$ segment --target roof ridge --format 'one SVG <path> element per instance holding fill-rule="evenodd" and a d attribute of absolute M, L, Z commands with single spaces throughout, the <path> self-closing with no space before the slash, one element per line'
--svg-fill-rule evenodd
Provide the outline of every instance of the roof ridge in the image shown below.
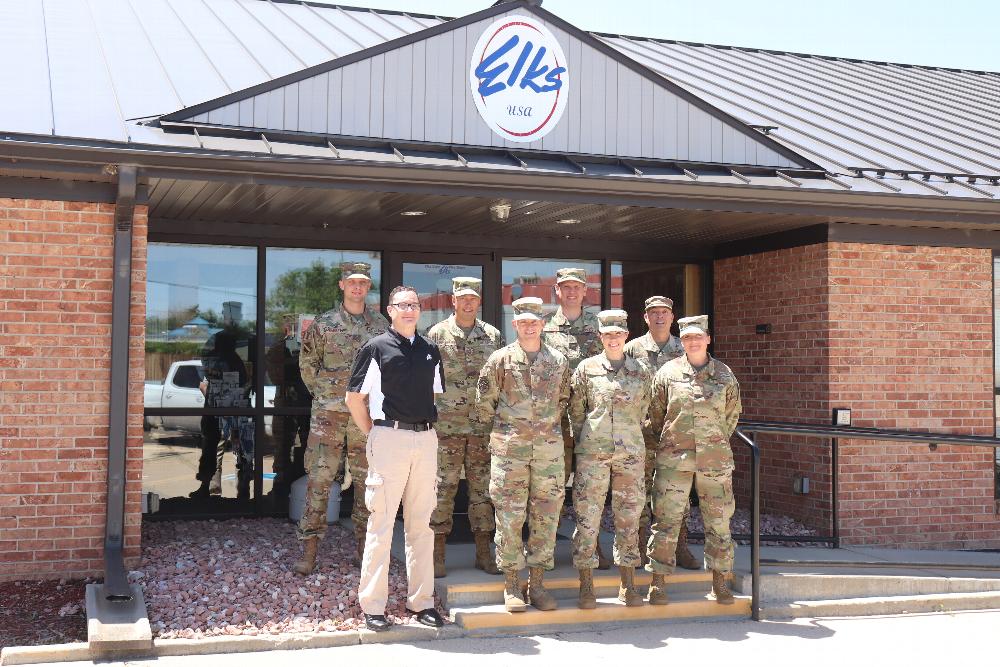
<path fill-rule="evenodd" d="M 981 75 L 1000 75 L 1000 71 L 981 70 L 885 61 L 808 53 L 753 47 L 719 44 L 633 35 L 591 31 L 592 34 L 598 37 L 617 38 L 696 47 L 707 47 L 720 49 L 793 56 L 804 58 L 817 58 L 826 60 L 889 66 L 894 66 L 926 70 L 974 74 Z"/>

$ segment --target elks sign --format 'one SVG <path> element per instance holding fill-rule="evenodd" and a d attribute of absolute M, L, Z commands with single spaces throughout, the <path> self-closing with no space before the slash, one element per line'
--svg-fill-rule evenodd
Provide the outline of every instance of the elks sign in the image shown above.
<path fill-rule="evenodd" d="M 559 43 L 547 27 L 531 17 L 519 16 L 505 16 L 496 21 L 483 32 L 472 54 L 469 76 L 472 93 L 478 111 L 489 127 L 502 138 L 517 142 L 529 142 L 541 139 L 555 127 L 565 110 L 569 87 L 567 60 Z"/>

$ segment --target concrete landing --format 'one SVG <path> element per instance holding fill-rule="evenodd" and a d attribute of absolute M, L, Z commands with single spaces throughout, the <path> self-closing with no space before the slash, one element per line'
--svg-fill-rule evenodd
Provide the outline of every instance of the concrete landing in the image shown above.
<path fill-rule="evenodd" d="M 128 601 L 110 601 L 105 598 L 103 584 L 88 584 L 85 592 L 88 644 L 92 658 L 115 658 L 150 655 L 153 650 L 152 634 L 141 589 L 138 585 L 131 585 L 132 599 Z"/>

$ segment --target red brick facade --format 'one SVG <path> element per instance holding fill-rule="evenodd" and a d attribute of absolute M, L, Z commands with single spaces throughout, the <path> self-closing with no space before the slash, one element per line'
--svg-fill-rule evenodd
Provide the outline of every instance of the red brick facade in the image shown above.
<path fill-rule="evenodd" d="M 114 218 L 114 205 L 106 204 L 0 198 L 0 481 L 0 579 L 14 579 L 93 575 L 102 572 L 107 468 Z M 137 206 L 134 223 L 130 359 L 128 450 L 126 495 L 126 559 L 137 559 L 139 546 L 142 445 L 143 351 L 145 308 L 146 208 Z"/>
<path fill-rule="evenodd" d="M 994 432 L 992 254 L 990 250 L 827 243 L 717 261 L 715 269 L 716 354 L 735 369 L 744 390 L 746 414 L 749 418 L 828 423 L 833 407 L 851 407 L 855 426 L 990 435 Z M 903 547 L 992 548 L 1000 547 L 1000 519 L 995 512 L 992 450 L 943 446 L 933 453 L 925 446 L 843 440 L 839 450 L 839 529 L 844 544 L 879 544 Z M 766 511 L 788 513 L 827 534 L 830 528 L 829 446 L 823 441 L 792 440 L 783 442 L 761 437 L 765 490 L 761 498 Z M 808 497 L 792 493 L 792 476 L 808 474 L 814 485 Z M 772 324 L 772 334 L 754 334 L 754 324 Z"/>

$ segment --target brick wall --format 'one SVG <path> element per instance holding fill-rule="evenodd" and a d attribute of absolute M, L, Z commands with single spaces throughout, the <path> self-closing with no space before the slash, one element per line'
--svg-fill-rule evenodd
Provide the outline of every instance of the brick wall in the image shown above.
<path fill-rule="evenodd" d="M 733 368 L 739 378 L 745 418 L 760 420 L 824 422 L 828 421 L 828 325 L 827 290 L 828 256 L 824 245 L 815 245 L 721 260 L 715 263 L 714 354 Z M 831 474 L 829 446 L 824 440 L 767 435 L 756 438 L 762 449 L 762 510 L 791 516 L 827 535 L 830 531 Z M 750 460 L 746 446 L 734 440 L 737 465 L 735 484 L 744 506 L 748 505 Z M 792 484 L 796 475 L 808 477 L 813 488 L 808 496 L 793 493 Z M 755 334 L 756 324 L 771 324 L 770 334 Z"/>
<path fill-rule="evenodd" d="M 114 205 L 0 198 L 0 566 L 0 579 L 83 576 L 101 573 L 105 514 L 110 371 L 112 263 L 114 224 Z M 126 509 L 126 558 L 133 563 L 138 558 L 142 453 L 143 331 L 145 303 L 146 208 L 137 206 L 133 256 Z"/>
<path fill-rule="evenodd" d="M 832 243 L 829 247 L 831 324 L 830 337 L 830 399 L 833 404 L 852 406 L 854 424 L 860 426 L 984 435 L 994 434 L 992 258 L 991 250 Z M 995 514 L 993 450 L 941 446 L 935 453 L 926 446 L 844 441 L 840 449 L 841 533 L 846 543 L 948 548 L 1000 548 L 1000 518 Z"/>
<path fill-rule="evenodd" d="M 990 250 L 828 243 L 717 261 L 715 268 L 715 354 L 735 369 L 742 385 L 746 418 L 829 423 L 832 407 L 851 407 L 855 426 L 991 435 L 994 430 L 992 256 Z M 1000 548 L 1000 521 L 995 513 L 993 451 L 944 446 L 933 452 L 924 446 L 842 440 L 839 451 L 839 524 L 842 543 L 945 548 Z M 828 532 L 831 491 L 829 447 L 823 440 L 762 438 L 763 510 L 790 515 L 823 532 Z M 792 477 L 807 474 L 814 485 L 809 497 L 791 493 Z M 733 443 L 741 458 L 736 483 L 746 493 L 748 462 L 741 445 Z M 754 334 L 754 324 L 772 324 L 772 334 Z"/>

